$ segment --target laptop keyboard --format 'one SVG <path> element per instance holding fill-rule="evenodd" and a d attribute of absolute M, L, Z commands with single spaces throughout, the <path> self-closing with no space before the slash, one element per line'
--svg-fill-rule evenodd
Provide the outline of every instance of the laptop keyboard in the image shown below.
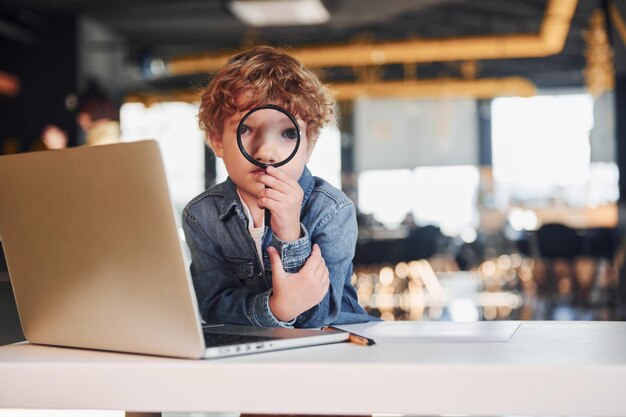
<path fill-rule="evenodd" d="M 232 345 L 253 343 L 261 341 L 274 340 L 270 337 L 253 335 L 237 334 L 208 333 L 204 333 L 205 344 L 207 348 L 212 347 Z"/>

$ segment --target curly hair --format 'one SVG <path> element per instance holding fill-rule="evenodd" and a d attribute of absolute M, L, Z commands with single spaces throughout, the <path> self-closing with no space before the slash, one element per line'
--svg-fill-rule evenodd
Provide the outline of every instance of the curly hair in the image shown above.
<path fill-rule="evenodd" d="M 209 136 L 220 137 L 223 133 L 224 121 L 235 113 L 270 103 L 280 105 L 305 122 L 307 126 L 306 131 L 310 145 L 314 144 L 318 137 L 321 129 L 335 117 L 335 101 L 330 91 L 313 72 L 283 50 L 267 46 L 258 46 L 232 56 L 210 81 L 203 92 L 198 116 L 200 128 L 204 130 L 207 136 L 207 142 L 210 146 Z"/>

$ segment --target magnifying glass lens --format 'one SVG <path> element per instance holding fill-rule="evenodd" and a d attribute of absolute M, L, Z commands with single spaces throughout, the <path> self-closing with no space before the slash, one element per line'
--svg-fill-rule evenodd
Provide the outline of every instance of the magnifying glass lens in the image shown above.
<path fill-rule="evenodd" d="M 300 137 L 299 128 L 292 115 L 285 110 L 275 106 L 264 106 L 251 110 L 240 122 L 237 133 L 240 150 L 247 159 L 256 165 L 265 168 L 269 166 L 281 166 L 290 160 L 296 153 L 299 145 Z"/>

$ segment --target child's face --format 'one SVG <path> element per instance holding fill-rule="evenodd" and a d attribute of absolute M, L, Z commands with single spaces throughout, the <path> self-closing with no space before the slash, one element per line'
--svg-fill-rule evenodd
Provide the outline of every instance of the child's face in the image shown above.
<path fill-rule="evenodd" d="M 265 170 L 249 162 L 242 154 L 237 143 L 237 131 L 240 121 L 245 115 L 247 111 L 241 111 L 224 120 L 222 138 L 210 138 L 215 154 L 223 160 L 229 176 L 237 186 L 240 193 L 245 194 L 255 200 L 259 192 L 264 188 L 263 184 L 257 181 L 257 176 Z M 306 122 L 296 117 L 301 133 L 300 146 L 295 156 L 286 164 L 278 168 L 282 172 L 286 173 L 295 180 L 299 179 L 312 151 L 306 133 Z M 280 151 L 272 148 L 270 143 L 256 154 L 249 155 L 255 159 L 269 164 Z"/>

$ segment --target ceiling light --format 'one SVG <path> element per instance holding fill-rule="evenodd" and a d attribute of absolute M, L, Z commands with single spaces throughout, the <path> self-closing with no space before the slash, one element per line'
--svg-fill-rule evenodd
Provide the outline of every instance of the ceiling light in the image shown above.
<path fill-rule="evenodd" d="M 229 8 L 236 17 L 247 25 L 258 27 L 267 26 L 282 26 L 319 24 L 327 22 L 331 16 L 320 0 L 232 0 L 229 4 Z"/>

